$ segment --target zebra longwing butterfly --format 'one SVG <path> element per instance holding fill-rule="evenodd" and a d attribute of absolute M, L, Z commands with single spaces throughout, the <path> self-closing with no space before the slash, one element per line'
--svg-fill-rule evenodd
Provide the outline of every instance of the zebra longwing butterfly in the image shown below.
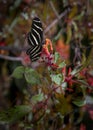
<path fill-rule="evenodd" d="M 26 54 L 27 52 L 27 55 L 29 55 L 32 62 L 38 60 L 40 57 L 42 49 L 43 41 L 43 31 L 42 24 L 39 18 L 37 17 L 35 17 L 32 22 L 31 31 L 28 33 L 27 38 L 28 43 L 30 46 L 31 47 L 27 50 Z"/>

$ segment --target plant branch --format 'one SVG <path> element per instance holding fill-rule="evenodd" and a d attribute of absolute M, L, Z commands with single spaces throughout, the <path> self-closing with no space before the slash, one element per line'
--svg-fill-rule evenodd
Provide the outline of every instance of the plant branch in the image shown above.
<path fill-rule="evenodd" d="M 60 17 L 58 18 L 57 18 L 46 28 L 44 32 L 45 34 L 54 26 L 58 23 L 60 19 L 64 17 L 68 12 L 70 10 L 66 10 L 58 16 Z"/>
<path fill-rule="evenodd" d="M 27 47 L 23 48 L 19 48 L 21 47 L 17 48 L 12 46 L 0 46 L 0 50 L 13 51 L 13 52 L 16 51 L 20 51 L 18 52 L 25 51 L 27 50 Z"/>
<path fill-rule="evenodd" d="M 53 2 L 51 0 L 50 2 L 51 8 L 52 8 L 54 12 L 57 17 L 58 19 L 59 17 L 59 15 L 57 11 L 54 6 Z"/>
<path fill-rule="evenodd" d="M 0 54 L 0 59 L 3 59 L 12 61 L 16 61 L 21 62 L 22 61 L 22 57 L 13 57 Z"/>
<path fill-rule="evenodd" d="M 50 5 L 57 18 L 58 19 L 58 23 L 61 27 L 61 25 L 62 24 L 59 18 L 59 15 L 52 1 L 50 1 Z"/>

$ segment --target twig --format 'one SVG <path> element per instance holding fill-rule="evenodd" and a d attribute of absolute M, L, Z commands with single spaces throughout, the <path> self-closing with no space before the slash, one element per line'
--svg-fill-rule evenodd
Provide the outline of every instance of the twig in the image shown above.
<path fill-rule="evenodd" d="M 56 9 L 55 8 L 55 7 L 52 1 L 50 1 L 50 5 L 57 18 L 58 20 L 59 25 L 61 26 L 61 22 L 59 18 L 59 15 Z"/>
<path fill-rule="evenodd" d="M 53 2 L 51 1 L 50 0 L 50 4 L 54 12 L 57 17 L 58 19 L 59 17 L 59 15 L 54 6 Z"/>
<path fill-rule="evenodd" d="M 17 51 L 21 52 L 22 51 L 26 51 L 27 50 L 26 46 L 25 48 L 18 48 L 10 46 L 0 46 L 0 50 L 4 50 L 11 51 Z"/>
<path fill-rule="evenodd" d="M 0 54 L 0 59 L 3 59 L 12 61 L 16 61 L 21 62 L 22 61 L 22 57 L 14 57 L 3 55 Z"/>
<path fill-rule="evenodd" d="M 46 28 L 44 32 L 45 34 L 54 26 L 56 25 L 54 24 L 57 24 L 61 18 L 62 18 L 67 14 L 69 10 L 67 10 L 65 11 L 59 15 L 59 19 L 57 18 Z"/>
<path fill-rule="evenodd" d="M 89 13 L 90 8 L 89 10 L 90 6 L 90 2 L 91 1 L 87 0 L 87 5 L 86 3 L 87 12 L 86 10 L 87 14 L 88 16 L 90 12 Z"/>

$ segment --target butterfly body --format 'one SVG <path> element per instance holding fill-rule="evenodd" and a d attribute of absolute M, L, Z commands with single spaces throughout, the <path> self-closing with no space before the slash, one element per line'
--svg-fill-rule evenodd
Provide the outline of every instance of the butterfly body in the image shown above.
<path fill-rule="evenodd" d="M 29 48 L 26 53 L 28 54 L 26 55 L 29 55 L 32 62 L 38 60 L 40 57 L 42 49 L 43 43 L 43 31 L 42 24 L 39 18 L 37 17 L 35 17 L 32 22 L 31 30 L 30 31 L 27 36 L 27 40 L 30 47 Z"/>

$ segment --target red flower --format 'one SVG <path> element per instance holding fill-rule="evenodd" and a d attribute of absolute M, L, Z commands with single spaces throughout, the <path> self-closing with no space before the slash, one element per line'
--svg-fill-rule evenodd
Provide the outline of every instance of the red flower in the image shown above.
<path fill-rule="evenodd" d="M 0 48 L 4 48 L 2 47 L 7 45 L 6 44 L 5 39 L 2 39 L 0 42 L 0 46 L 3 46 Z M 8 51 L 1 49 L 0 52 L 0 54 L 7 54 L 8 52 Z"/>
<path fill-rule="evenodd" d="M 5 46 L 6 44 L 5 39 L 3 37 L 0 41 L 0 46 Z"/>
<path fill-rule="evenodd" d="M 7 44 L 4 42 L 0 42 L 0 46 L 5 46 Z"/>
<path fill-rule="evenodd" d="M 42 54 L 44 54 L 48 56 L 50 56 L 50 52 L 52 53 L 53 51 L 52 43 L 50 39 L 46 39 L 44 46 L 43 44 Z M 49 47 L 50 45 L 50 51 L 49 50 L 48 46 Z"/>
<path fill-rule="evenodd" d="M 91 86 L 93 86 L 93 76 L 92 76 L 88 74 L 87 77 L 87 83 Z"/>
<path fill-rule="evenodd" d="M 81 124 L 80 129 L 81 130 L 86 130 L 86 128 L 84 124 Z"/>
<path fill-rule="evenodd" d="M 72 86 L 73 80 L 72 81 L 73 75 L 71 75 L 71 68 L 69 68 L 67 75 L 66 72 L 66 67 L 65 67 L 63 68 L 62 69 L 62 73 L 64 74 L 65 78 L 65 82 L 66 82 L 70 85 L 68 86 Z"/>
<path fill-rule="evenodd" d="M 31 64 L 31 61 L 29 57 L 26 53 L 22 52 L 21 54 L 22 60 L 23 61 L 21 61 L 24 66 L 27 66 Z"/>
<path fill-rule="evenodd" d="M 93 109 L 88 111 L 90 112 L 89 113 L 92 120 L 93 120 Z"/>
<path fill-rule="evenodd" d="M 49 66 L 53 69 L 57 69 L 58 67 L 59 66 L 54 63 L 54 58 L 52 54 L 53 50 L 52 43 L 50 39 L 46 39 L 45 44 L 44 43 L 41 55 L 42 60 L 40 61 L 43 62 L 41 61 L 45 62 L 47 66 Z"/>
<path fill-rule="evenodd" d="M 85 68 L 80 72 L 80 76 L 85 77 L 86 74 L 88 70 L 89 69 Z"/>
<path fill-rule="evenodd" d="M 67 60 L 69 57 L 69 45 L 67 44 L 65 44 L 64 39 L 60 38 L 62 39 L 59 39 L 56 43 L 56 47 L 55 45 L 56 50 L 60 55 L 62 58 L 63 59 Z"/>

